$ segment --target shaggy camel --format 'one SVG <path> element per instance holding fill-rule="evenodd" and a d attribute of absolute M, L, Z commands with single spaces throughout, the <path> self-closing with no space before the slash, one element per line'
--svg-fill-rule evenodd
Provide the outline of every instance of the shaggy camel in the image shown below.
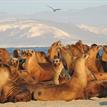
<path fill-rule="evenodd" d="M 34 92 L 34 96 L 33 96 L 35 100 L 63 100 L 70 101 L 68 100 L 78 99 L 84 96 L 82 95 L 85 87 L 86 87 L 87 83 L 87 75 L 85 70 L 86 70 L 85 62 L 87 58 L 87 56 L 83 56 L 79 58 L 78 58 L 75 63 L 75 67 L 73 76 L 72 76 L 71 80 L 70 80 L 67 82 L 66 83 L 54 86 L 50 86 L 38 87 Z"/>

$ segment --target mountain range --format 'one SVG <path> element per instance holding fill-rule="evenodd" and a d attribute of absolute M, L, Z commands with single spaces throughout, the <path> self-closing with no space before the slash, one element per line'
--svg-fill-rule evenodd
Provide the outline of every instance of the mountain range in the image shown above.
<path fill-rule="evenodd" d="M 105 5 L 106 6 L 102 6 L 87 8 L 79 10 L 70 10 L 66 11 L 62 10 L 62 11 L 53 12 L 49 11 L 26 15 L 12 15 L 5 13 L 0 13 L 0 47 L 7 46 L 48 46 L 53 42 L 59 40 L 60 40 L 64 43 L 72 43 L 76 41 L 81 39 L 84 42 L 92 44 L 93 43 L 106 44 L 107 42 L 107 20 L 106 22 L 107 16 L 107 6 Z"/>

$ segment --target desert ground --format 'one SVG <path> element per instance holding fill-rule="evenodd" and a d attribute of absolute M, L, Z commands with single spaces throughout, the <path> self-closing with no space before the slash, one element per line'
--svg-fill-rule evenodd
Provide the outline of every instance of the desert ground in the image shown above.
<path fill-rule="evenodd" d="M 11 103 L 0 104 L 0 107 L 107 107 L 107 98 L 93 98 L 90 100 L 75 100 L 67 102 L 63 101 L 35 101 L 25 102 Z"/>

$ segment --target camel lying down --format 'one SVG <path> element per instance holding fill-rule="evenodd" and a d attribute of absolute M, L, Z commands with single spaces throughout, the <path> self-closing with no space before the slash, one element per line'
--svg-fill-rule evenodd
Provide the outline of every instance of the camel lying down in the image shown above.
<path fill-rule="evenodd" d="M 43 101 L 50 100 L 65 100 L 67 101 L 75 99 L 83 98 L 83 95 L 82 95 L 87 84 L 87 75 L 85 71 L 86 66 L 85 65 L 85 60 L 87 59 L 87 55 L 85 56 L 84 54 L 83 56 L 77 59 L 75 63 L 75 67 L 73 76 L 72 76 L 71 80 L 70 80 L 67 82 L 63 84 L 53 86 L 49 86 L 39 87 L 34 91 L 34 95 L 33 96 L 35 100 L 45 100 Z"/>

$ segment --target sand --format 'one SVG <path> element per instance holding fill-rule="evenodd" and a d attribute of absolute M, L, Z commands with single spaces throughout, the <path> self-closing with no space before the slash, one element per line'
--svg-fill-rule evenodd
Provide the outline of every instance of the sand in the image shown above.
<path fill-rule="evenodd" d="M 107 107 L 107 98 L 94 98 L 91 100 L 75 100 L 67 102 L 63 101 L 36 101 L 24 102 L 12 103 L 8 102 L 10 103 L 0 104 L 0 107 Z"/>

